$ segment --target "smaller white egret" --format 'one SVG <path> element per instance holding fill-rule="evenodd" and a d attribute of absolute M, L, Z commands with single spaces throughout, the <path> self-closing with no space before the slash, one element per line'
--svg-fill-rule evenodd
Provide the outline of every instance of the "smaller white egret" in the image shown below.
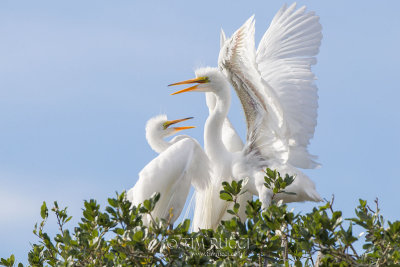
<path fill-rule="evenodd" d="M 153 193 L 158 192 L 162 195 L 152 213 L 153 218 L 169 219 L 171 208 L 173 216 L 170 221 L 170 225 L 174 223 L 181 213 L 192 184 L 197 193 L 206 188 L 209 182 L 209 166 L 208 159 L 198 142 L 194 139 L 186 135 L 180 135 L 175 137 L 169 142 L 163 139 L 174 134 L 181 130 L 194 128 L 193 126 L 175 127 L 169 127 L 179 122 L 185 121 L 192 118 L 168 121 L 166 115 L 160 115 L 148 120 L 146 127 L 146 139 L 153 150 L 160 154 L 143 168 L 139 174 L 139 178 L 134 187 L 127 192 L 127 199 L 132 202 L 132 205 L 138 205 L 151 197 Z M 148 216 L 142 219 L 147 226 L 151 218 Z"/>

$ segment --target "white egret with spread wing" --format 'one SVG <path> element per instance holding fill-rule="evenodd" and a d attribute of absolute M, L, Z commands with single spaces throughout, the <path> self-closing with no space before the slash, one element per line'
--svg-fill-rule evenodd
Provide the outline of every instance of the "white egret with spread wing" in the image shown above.
<path fill-rule="evenodd" d="M 276 169 L 283 174 L 297 175 L 295 181 L 286 189 L 297 194 L 295 195 L 280 194 L 276 197 L 286 202 L 299 201 L 321 201 L 312 181 L 296 167 L 311 168 L 318 166 L 314 157 L 308 153 L 307 147 L 315 129 L 317 113 L 317 88 L 314 83 L 315 78 L 310 66 L 316 63 L 315 56 L 318 52 L 322 36 L 318 17 L 312 12 L 305 13 L 305 7 L 295 10 L 295 4 L 288 8 L 285 6 L 277 13 L 263 37 L 256 52 L 254 44 L 254 21 L 252 17 L 225 42 L 219 54 L 219 68 L 203 68 L 196 71 L 196 78 L 171 85 L 196 83 L 197 84 L 174 94 L 190 91 L 196 91 L 212 93 L 216 96 L 216 104 L 205 123 L 205 150 L 212 164 L 213 172 L 212 189 L 207 192 L 206 204 L 195 213 L 203 213 L 203 223 L 198 226 L 204 228 L 216 227 L 226 210 L 226 204 L 219 199 L 220 182 L 236 179 L 250 178 L 247 187 L 250 192 L 259 196 L 264 208 L 270 204 L 272 192 L 265 187 L 262 170 L 266 168 Z M 233 86 L 241 102 L 246 119 L 247 133 L 245 148 L 239 152 L 232 153 L 227 150 L 222 141 L 222 128 L 230 106 L 230 84 Z M 204 208 L 208 205 L 208 210 Z"/>
<path fill-rule="evenodd" d="M 178 135 L 168 142 L 163 139 L 182 130 L 193 128 L 193 126 L 175 127 L 169 127 L 176 123 L 187 120 L 192 118 L 187 118 L 178 120 L 168 121 L 166 115 L 159 115 L 149 120 L 146 126 L 146 139 L 153 150 L 160 154 L 143 168 L 139 174 L 139 178 L 134 187 L 127 192 L 127 198 L 133 205 L 137 206 L 145 200 L 150 198 L 154 192 L 159 192 L 161 196 L 152 213 L 153 218 L 161 218 L 168 219 L 172 207 L 172 215 L 171 224 L 179 217 L 185 204 L 191 185 L 195 188 L 196 192 L 203 190 L 207 187 L 210 178 L 208 158 L 199 144 L 196 140 L 186 135 Z M 145 224 L 149 223 L 150 218 L 142 218 Z"/>

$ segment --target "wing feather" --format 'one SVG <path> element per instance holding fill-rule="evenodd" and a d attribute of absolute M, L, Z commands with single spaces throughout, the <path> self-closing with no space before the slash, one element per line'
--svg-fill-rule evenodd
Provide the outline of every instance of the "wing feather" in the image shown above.
<path fill-rule="evenodd" d="M 197 191 L 204 190 L 208 185 L 210 180 L 208 159 L 201 147 L 194 139 L 186 138 L 172 145 L 145 166 L 139 174 L 139 179 L 133 188 L 128 191 L 127 198 L 131 201 L 133 205 L 137 205 L 150 198 L 153 193 L 160 192 L 161 197 L 153 213 L 154 217 L 167 218 L 171 207 L 173 210 L 174 216 L 172 221 L 178 218 L 183 208 L 190 189 L 190 185 L 193 185 Z"/>
<path fill-rule="evenodd" d="M 224 32 L 222 28 L 221 27 L 220 40 L 220 48 L 222 48 L 225 42 L 226 38 L 225 32 Z"/>
<path fill-rule="evenodd" d="M 313 168 L 319 165 L 314 160 L 316 157 L 308 153 L 307 147 L 311 138 L 313 137 L 317 121 L 318 96 L 315 82 L 315 76 L 311 70 L 311 66 L 317 63 L 315 57 L 318 53 L 322 37 L 322 28 L 319 22 L 319 17 L 313 12 L 306 12 L 306 7 L 304 6 L 295 11 L 296 5 L 292 4 L 288 9 L 284 5 L 273 19 L 268 29 L 262 39 L 257 50 L 256 61 L 258 65 L 258 69 L 263 79 L 273 88 L 277 95 L 287 123 L 287 132 L 289 151 L 289 155 L 288 162 L 298 167 L 307 168 Z"/>
<path fill-rule="evenodd" d="M 315 156 L 309 154 L 307 148 L 310 140 L 313 136 L 317 120 L 318 97 L 317 88 L 314 82 L 315 76 L 310 69 L 316 62 L 315 56 L 318 52 L 322 37 L 319 17 L 312 12 L 306 12 L 306 8 L 302 7 L 296 10 L 297 5 L 293 4 L 287 8 L 285 4 L 274 17 L 269 28 L 264 35 L 256 52 L 254 42 L 254 21 L 253 16 L 225 42 L 219 57 L 219 66 L 233 86 L 242 104 L 247 124 L 247 153 L 258 152 L 269 161 L 273 160 L 278 163 L 290 163 L 297 167 L 308 168 L 316 167 Z"/>
<path fill-rule="evenodd" d="M 245 150 L 245 154 L 261 155 L 265 158 L 284 164 L 287 160 L 287 146 L 279 137 L 285 129 L 285 123 L 283 119 L 283 114 L 275 93 L 271 87 L 262 79 L 257 69 L 257 65 L 255 60 L 254 33 L 254 19 L 252 16 L 245 24 L 236 31 L 230 39 L 226 40 L 224 46 L 221 50 L 219 57 L 219 67 L 231 83 L 235 90 L 239 98 L 243 108 L 246 119 L 247 127 L 247 140 Z M 268 91 L 268 95 L 264 93 L 264 90 Z"/>

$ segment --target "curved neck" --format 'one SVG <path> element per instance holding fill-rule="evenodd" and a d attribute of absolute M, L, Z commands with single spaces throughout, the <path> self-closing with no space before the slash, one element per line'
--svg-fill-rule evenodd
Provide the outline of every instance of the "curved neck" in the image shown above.
<path fill-rule="evenodd" d="M 206 103 L 209 110 L 209 112 L 210 114 L 215 107 L 216 103 L 216 97 L 214 93 L 210 92 L 207 92 L 205 93 L 206 97 Z"/>
<path fill-rule="evenodd" d="M 210 109 L 210 113 L 205 124 L 204 139 L 205 145 L 204 143 L 206 153 L 210 160 L 215 161 L 219 161 L 225 157 L 229 153 L 223 143 L 222 138 L 222 129 L 223 123 L 228 113 L 230 107 L 230 103 L 231 99 L 229 86 L 224 84 L 223 88 L 219 88 L 219 89 L 214 95 L 216 99 L 216 103 L 213 110 Z"/>
<path fill-rule="evenodd" d="M 146 131 L 146 138 L 150 146 L 155 152 L 160 153 L 166 150 L 171 144 L 163 139 L 164 138 L 159 135 L 154 132 L 156 131 Z"/>

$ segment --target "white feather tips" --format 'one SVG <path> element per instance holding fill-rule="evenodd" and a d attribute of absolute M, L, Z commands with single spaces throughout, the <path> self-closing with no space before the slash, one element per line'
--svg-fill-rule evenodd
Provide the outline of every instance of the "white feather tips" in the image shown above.
<path fill-rule="evenodd" d="M 223 29 L 221 27 L 220 38 L 220 48 L 222 48 L 225 42 L 226 38 L 226 36 Z"/>

